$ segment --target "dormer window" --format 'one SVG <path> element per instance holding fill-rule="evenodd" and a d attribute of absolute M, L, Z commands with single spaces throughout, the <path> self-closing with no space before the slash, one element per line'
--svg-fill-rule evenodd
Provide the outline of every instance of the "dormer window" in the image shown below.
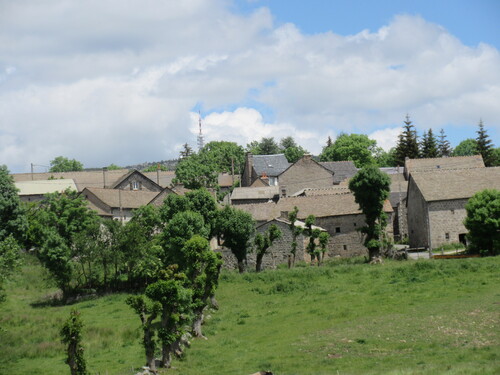
<path fill-rule="evenodd" d="M 140 183 L 137 181 L 132 181 L 131 186 L 133 191 L 134 190 L 139 190 L 140 188 Z"/>

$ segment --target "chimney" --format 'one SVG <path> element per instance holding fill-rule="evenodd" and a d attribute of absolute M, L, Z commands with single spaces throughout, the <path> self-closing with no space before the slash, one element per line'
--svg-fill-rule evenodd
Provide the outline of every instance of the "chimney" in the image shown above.
<path fill-rule="evenodd" d="M 245 165 L 244 180 L 244 186 L 251 186 L 252 182 L 253 161 L 253 156 L 251 152 L 247 152 L 246 155 Z"/>
<path fill-rule="evenodd" d="M 286 185 L 285 187 L 284 185 L 280 187 L 281 195 L 281 197 L 286 197 L 287 192 Z"/>
<path fill-rule="evenodd" d="M 107 167 L 103 167 L 103 188 L 106 188 L 106 181 L 107 169 L 108 171 Z"/>
<path fill-rule="evenodd" d="M 302 158 L 305 160 L 311 160 L 312 158 L 312 154 L 304 154 Z"/>
<path fill-rule="evenodd" d="M 280 218 L 286 220 L 288 220 L 289 212 L 290 211 L 280 211 Z"/>
<path fill-rule="evenodd" d="M 160 165 L 158 162 L 157 167 L 157 184 L 160 185 Z"/>

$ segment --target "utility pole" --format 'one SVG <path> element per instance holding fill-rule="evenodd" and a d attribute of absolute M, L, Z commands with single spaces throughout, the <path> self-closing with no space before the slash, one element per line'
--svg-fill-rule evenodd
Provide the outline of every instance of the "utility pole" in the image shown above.
<path fill-rule="evenodd" d="M 202 131 L 201 112 L 199 110 L 199 133 L 197 138 L 198 150 L 199 152 L 204 146 L 204 140 L 202 132 Z"/>

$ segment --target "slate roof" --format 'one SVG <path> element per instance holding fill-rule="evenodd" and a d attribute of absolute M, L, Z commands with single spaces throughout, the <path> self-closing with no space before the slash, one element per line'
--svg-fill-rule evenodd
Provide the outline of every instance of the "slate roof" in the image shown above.
<path fill-rule="evenodd" d="M 298 220 L 304 220 L 311 214 L 317 217 L 324 217 L 348 215 L 361 213 L 358 205 L 354 199 L 354 195 L 350 193 L 339 193 L 341 194 L 320 195 L 314 196 L 290 197 L 282 198 L 276 203 L 244 204 L 236 207 L 249 213 L 258 221 L 267 221 L 280 216 L 282 211 L 292 211 L 296 205 L 299 209 L 298 216 Z M 384 206 L 384 212 L 393 212 L 390 202 L 387 200 Z"/>
<path fill-rule="evenodd" d="M 333 180 L 333 184 L 337 184 L 346 179 L 353 177 L 358 171 L 358 170 L 355 166 L 354 162 L 350 161 L 338 161 L 334 162 L 319 162 L 319 164 L 323 166 L 327 169 L 334 173 Z"/>
<path fill-rule="evenodd" d="M 405 172 L 407 179 L 410 173 L 421 172 L 436 170 L 464 169 L 475 168 L 484 168 L 485 166 L 481 155 L 475 155 L 473 156 L 445 157 L 439 158 L 406 159 L 405 163 Z"/>
<path fill-rule="evenodd" d="M 286 158 L 284 154 L 277 154 L 273 155 L 253 155 L 253 167 L 258 176 L 262 176 L 264 174 L 270 177 L 276 177 L 284 171 L 291 165 Z"/>
<path fill-rule="evenodd" d="M 231 195 L 231 200 L 258 199 L 271 199 L 278 195 L 279 195 L 279 186 L 266 186 L 262 187 L 239 187 L 234 189 Z"/>
<path fill-rule="evenodd" d="M 18 195 L 22 196 L 27 195 L 44 195 L 50 193 L 59 192 L 63 192 L 68 189 L 73 191 L 77 191 L 77 187 L 72 179 L 58 179 L 54 180 L 43 180 L 25 181 L 15 182 L 15 187 L 19 190 Z"/>
<path fill-rule="evenodd" d="M 460 199 L 467 199 L 471 197 L 479 191 L 486 189 L 496 189 L 500 190 L 500 167 L 492 167 L 488 168 L 480 168 L 449 170 L 443 170 L 428 172 L 412 173 L 410 178 L 417 186 L 426 201 L 434 201 Z"/>
<path fill-rule="evenodd" d="M 153 200 L 159 193 L 157 192 L 112 189 L 96 188 L 86 188 L 80 193 L 86 196 L 86 191 L 88 191 L 97 197 L 103 203 L 112 208 L 120 207 L 120 199 L 121 201 L 121 207 L 129 209 L 135 209 L 147 204 Z"/>

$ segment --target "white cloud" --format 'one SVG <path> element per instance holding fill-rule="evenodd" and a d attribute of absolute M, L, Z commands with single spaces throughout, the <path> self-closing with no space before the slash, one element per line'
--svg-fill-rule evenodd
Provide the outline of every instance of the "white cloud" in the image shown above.
<path fill-rule="evenodd" d="M 495 144 L 500 144 L 500 54 L 495 48 L 482 44 L 474 48 L 466 46 L 441 27 L 414 16 L 400 15 L 376 32 L 365 31 L 346 37 L 331 32 L 305 36 L 293 23 L 274 27 L 269 9 L 261 8 L 248 15 L 234 14 L 227 0 L 170 2 L 159 0 L 70 2 L 61 0 L 29 1 L 3 2 L 0 14 L 0 161 L 14 170 L 28 170 L 30 161 L 45 165 L 57 154 L 77 158 L 87 166 L 102 166 L 110 163 L 123 164 L 177 157 L 179 144 L 196 144 L 197 120 L 192 108 L 203 108 L 205 140 L 232 140 L 242 145 L 265 136 L 280 138 L 290 135 L 312 152 L 319 153 L 329 134 L 332 138 L 341 131 L 370 134 L 384 149 L 393 145 L 392 137 L 408 112 L 420 132 L 434 126 L 436 134 L 441 126 L 468 132 L 461 138 L 473 137 L 478 119 L 482 117 Z"/>
<path fill-rule="evenodd" d="M 398 137 L 402 130 L 401 126 L 394 128 L 387 128 L 376 131 L 368 135 L 370 139 L 377 140 L 377 146 L 381 147 L 385 150 L 388 151 L 397 145 Z"/>

